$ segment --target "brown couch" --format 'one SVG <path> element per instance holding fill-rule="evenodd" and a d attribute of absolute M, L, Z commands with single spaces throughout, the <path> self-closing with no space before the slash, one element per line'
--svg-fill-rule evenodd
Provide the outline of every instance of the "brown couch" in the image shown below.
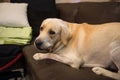
<path fill-rule="evenodd" d="M 114 80 L 107 77 L 101 76 L 101 75 L 99 76 L 92 72 L 91 68 L 86 68 L 88 67 L 82 68 L 81 68 L 78 70 L 74 69 L 67 65 L 53 60 L 48 59 L 40 61 L 36 61 L 33 59 L 33 55 L 37 52 L 39 52 L 32 44 L 27 46 L 23 49 L 23 53 L 25 57 L 26 61 L 26 69 L 27 73 L 29 76 L 31 80 Z M 84 2 L 82 3 L 64 3 L 58 4 L 56 5 L 57 9 L 59 12 L 59 18 L 60 18 L 67 21 L 72 22 L 80 23 L 85 22 L 92 24 L 98 24 L 108 22 L 120 22 L 120 3 L 118 2 L 104 2 L 100 3 L 94 2 Z M 113 71 L 117 71 L 117 69 L 113 68 L 106 68 Z"/>

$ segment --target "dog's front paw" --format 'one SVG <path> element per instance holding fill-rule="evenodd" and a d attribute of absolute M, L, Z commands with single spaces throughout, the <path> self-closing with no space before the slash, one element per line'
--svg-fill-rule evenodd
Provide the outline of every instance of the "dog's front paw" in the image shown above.
<path fill-rule="evenodd" d="M 70 64 L 71 67 L 77 69 L 79 69 L 79 65 L 74 64 Z"/>
<path fill-rule="evenodd" d="M 98 75 L 101 75 L 102 74 L 101 69 L 103 68 L 99 67 L 94 67 L 93 69 L 92 67 L 92 71 Z"/>
<path fill-rule="evenodd" d="M 40 60 L 40 53 L 37 53 L 33 55 L 33 59 L 38 60 Z"/>

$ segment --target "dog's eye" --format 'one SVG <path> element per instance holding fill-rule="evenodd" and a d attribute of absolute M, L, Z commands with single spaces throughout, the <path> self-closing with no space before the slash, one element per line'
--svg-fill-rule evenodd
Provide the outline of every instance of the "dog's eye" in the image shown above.
<path fill-rule="evenodd" d="M 55 32 L 51 30 L 50 29 L 49 34 L 54 35 L 55 33 Z"/>
<path fill-rule="evenodd" d="M 43 27 L 40 27 L 41 32 L 43 29 Z"/>

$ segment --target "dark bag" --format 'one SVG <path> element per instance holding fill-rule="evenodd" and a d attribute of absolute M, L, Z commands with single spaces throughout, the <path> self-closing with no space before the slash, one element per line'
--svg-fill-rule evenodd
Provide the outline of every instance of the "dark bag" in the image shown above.
<path fill-rule="evenodd" d="M 38 36 L 40 26 L 42 21 L 47 18 L 53 18 L 58 17 L 58 12 L 56 8 L 55 1 L 56 0 L 29 0 L 28 2 L 28 4 L 29 2 L 27 11 L 28 15 L 28 19 L 29 23 L 33 30 L 33 36 Z"/>
<path fill-rule="evenodd" d="M 2 71 L 7 68 L 9 67 L 22 57 L 22 52 L 21 54 L 22 48 L 22 46 L 14 45 L 0 45 L 0 71 Z"/>

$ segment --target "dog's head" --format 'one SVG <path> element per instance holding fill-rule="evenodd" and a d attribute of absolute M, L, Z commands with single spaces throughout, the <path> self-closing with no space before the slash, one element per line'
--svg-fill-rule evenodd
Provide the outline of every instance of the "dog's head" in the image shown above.
<path fill-rule="evenodd" d="M 45 19 L 42 23 L 40 29 L 40 34 L 39 35 L 36 39 L 34 43 L 37 48 L 41 51 L 43 51 L 48 52 L 53 51 L 53 50 L 55 46 L 55 44 L 56 46 L 58 42 L 61 42 L 62 45 L 67 45 L 68 40 L 70 35 L 70 32 L 66 23 L 66 22 L 60 19 L 52 18 L 47 18 L 49 19 Z"/>

